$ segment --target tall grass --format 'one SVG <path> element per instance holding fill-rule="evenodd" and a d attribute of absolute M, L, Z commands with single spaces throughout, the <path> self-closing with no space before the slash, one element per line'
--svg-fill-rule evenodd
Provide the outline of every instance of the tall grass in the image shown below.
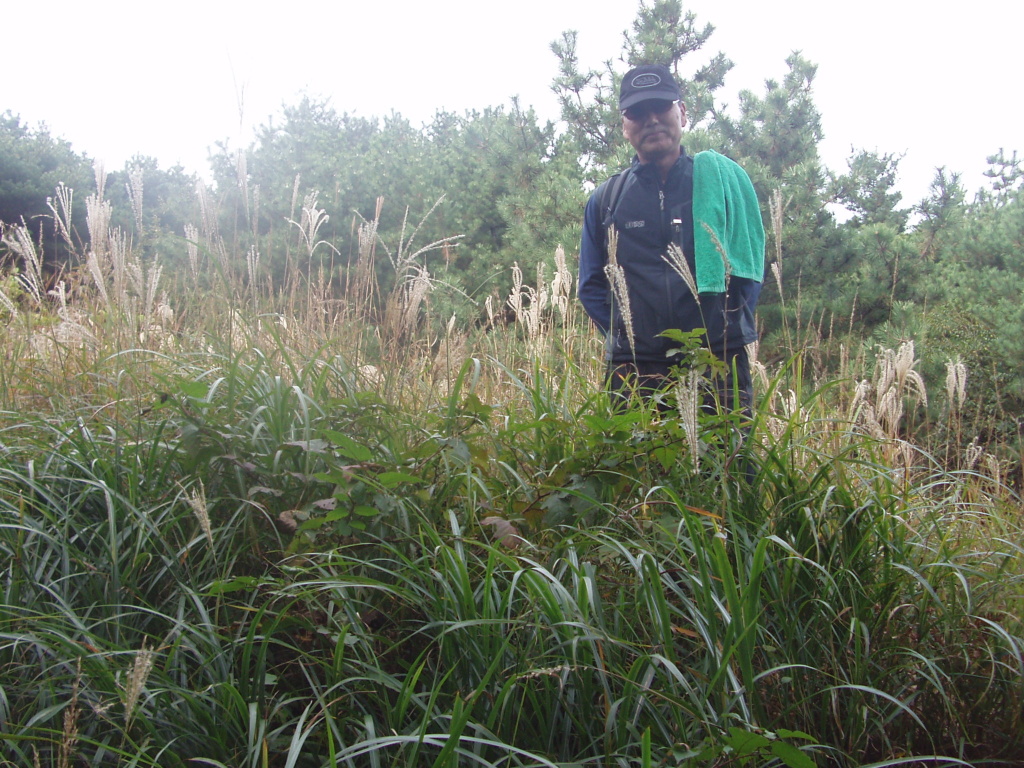
<path fill-rule="evenodd" d="M 313 271 L 287 288 L 266 282 L 255 257 L 230 259 L 210 220 L 190 230 L 190 284 L 138 258 L 120 236 L 94 237 L 95 262 L 79 286 L 36 303 L 33 293 L 12 296 L 0 370 L 0 586 L 0 754 L 14 765 L 435 766 L 976 765 L 1016 759 L 1024 751 L 1021 504 L 997 458 L 980 447 L 957 460 L 914 444 L 911 414 L 925 391 L 910 347 L 881 351 L 837 377 L 807 376 L 798 349 L 776 370 L 761 368 L 758 408 L 748 424 L 729 413 L 699 415 L 694 425 L 644 403 L 617 413 L 601 390 L 600 345 L 575 309 L 564 255 L 533 287 L 510 274 L 510 326 L 492 316 L 475 328 L 428 322 L 431 294 L 411 295 L 426 265 L 407 240 L 389 251 L 369 221 L 351 275 Z M 295 251 L 312 261 L 323 214 L 312 196 L 297 217 Z M 374 258 L 387 250 L 400 273 L 392 297 L 379 297 Z M 101 193 L 89 206 L 98 228 L 106 221 Z M 70 321 L 89 331 L 88 340 L 55 330 Z M 352 294 L 334 293 L 343 276 Z"/>

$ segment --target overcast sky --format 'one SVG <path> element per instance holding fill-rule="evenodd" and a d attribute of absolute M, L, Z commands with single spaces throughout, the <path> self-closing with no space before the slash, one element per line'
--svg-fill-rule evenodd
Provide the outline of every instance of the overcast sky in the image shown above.
<path fill-rule="evenodd" d="M 218 141 L 248 144 L 254 128 L 305 94 L 328 98 L 336 109 L 370 117 L 397 111 L 417 124 L 428 121 L 437 109 L 462 110 L 505 104 L 516 94 L 544 118 L 558 117 L 550 85 L 557 63 L 548 46 L 566 29 L 578 30 L 580 62 L 591 67 L 620 54 L 622 33 L 631 24 L 639 4 L 628 0 L 521 0 L 515 3 L 488 3 L 474 0 L 321 1 L 265 4 L 227 0 L 178 0 L 172 3 L 52 0 L 46 4 L 10 3 L 3 12 L 5 73 L 0 104 L 33 126 L 41 122 L 113 171 L 136 153 L 155 156 L 164 168 L 179 162 L 190 171 L 207 172 L 207 152 Z M 795 49 L 819 67 L 814 91 L 826 135 L 820 152 L 829 167 L 841 171 L 852 147 L 901 154 L 901 185 L 907 205 L 925 196 L 937 165 L 961 173 L 970 192 L 984 184 L 985 158 L 1000 148 L 1024 150 L 1024 100 L 1019 96 L 1021 68 L 1017 43 L 1024 28 L 1024 3 L 981 0 L 954 5 L 944 0 L 860 0 L 843 4 L 809 0 L 684 0 L 684 6 L 715 26 L 707 53 L 724 52 L 736 65 L 727 80 L 724 100 L 734 105 L 740 88 L 762 92 L 765 79 L 785 76 L 785 58 Z"/>

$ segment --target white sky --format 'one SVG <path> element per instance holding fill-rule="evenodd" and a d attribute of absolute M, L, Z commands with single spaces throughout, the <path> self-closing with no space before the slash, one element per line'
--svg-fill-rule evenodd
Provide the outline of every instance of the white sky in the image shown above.
<path fill-rule="evenodd" d="M 521 0 L 509 4 L 474 0 L 344 0 L 265 4 L 232 0 L 180 0 L 168 3 L 52 0 L 46 4 L 10 3 L 3 12 L 5 76 L 0 89 L 0 111 L 9 109 L 32 126 L 44 121 L 53 133 L 115 170 L 136 153 L 155 156 L 165 168 L 179 161 L 189 170 L 207 174 L 207 153 L 217 140 L 248 144 L 253 128 L 304 94 L 329 98 L 336 110 L 377 117 L 395 110 L 419 125 L 441 108 L 458 111 L 507 103 L 514 94 L 545 118 L 558 117 L 550 85 L 558 65 L 548 45 L 567 29 L 578 29 L 581 64 L 592 66 L 620 55 L 622 32 L 630 26 L 639 5 L 631 0 Z M 710 54 L 721 50 L 737 64 L 725 82 L 730 104 L 741 87 L 761 93 L 765 78 L 783 78 L 787 54 L 798 48 L 819 68 L 814 90 L 826 135 L 820 151 L 828 167 L 841 171 L 852 147 L 903 154 L 900 185 L 908 205 L 925 196 L 936 165 L 962 172 L 969 192 L 984 184 L 985 157 L 1001 148 L 1023 150 L 1024 100 L 1019 97 L 1021 68 L 1016 43 L 1024 26 L 1024 2 L 980 0 L 954 5 L 946 0 L 860 0 L 843 4 L 818 0 L 684 0 L 684 7 L 717 27 L 707 46 Z"/>

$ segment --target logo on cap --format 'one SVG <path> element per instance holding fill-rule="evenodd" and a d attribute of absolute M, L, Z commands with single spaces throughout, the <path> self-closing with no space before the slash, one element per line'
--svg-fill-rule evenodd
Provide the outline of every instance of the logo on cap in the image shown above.
<path fill-rule="evenodd" d="M 654 86 L 661 83 L 661 79 L 659 75 L 651 73 L 645 73 L 635 76 L 631 82 L 632 87 L 642 88 Z"/>

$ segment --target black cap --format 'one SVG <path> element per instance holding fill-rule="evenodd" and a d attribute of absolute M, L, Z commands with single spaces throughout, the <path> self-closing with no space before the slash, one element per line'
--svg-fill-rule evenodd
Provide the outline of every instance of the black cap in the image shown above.
<path fill-rule="evenodd" d="M 619 109 L 623 110 L 641 102 L 652 99 L 661 99 L 673 101 L 678 101 L 683 98 L 679 87 L 669 69 L 662 65 L 642 65 L 630 70 L 623 78 L 620 86 Z"/>

